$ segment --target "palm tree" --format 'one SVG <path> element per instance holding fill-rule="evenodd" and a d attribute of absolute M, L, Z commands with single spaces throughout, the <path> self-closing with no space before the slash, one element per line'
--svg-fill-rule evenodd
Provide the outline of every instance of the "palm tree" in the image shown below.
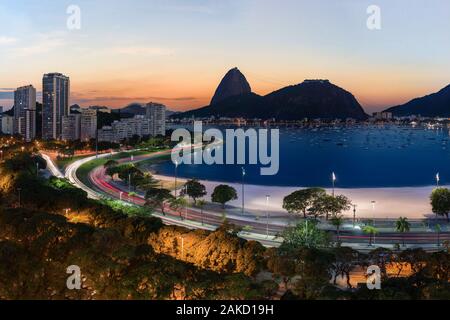
<path fill-rule="evenodd" d="M 405 246 L 405 240 L 404 233 L 411 231 L 410 230 L 410 223 L 409 223 L 407 218 L 405 217 L 400 217 L 396 222 L 396 231 L 402 233 L 402 238 L 403 246 Z"/>
<path fill-rule="evenodd" d="M 331 219 L 331 223 L 335 228 L 336 226 L 337 238 L 338 243 L 340 240 L 340 228 L 342 225 L 344 221 L 342 215 L 334 215 Z"/>
<path fill-rule="evenodd" d="M 197 203 L 198 206 L 201 210 L 201 222 L 203 226 L 204 224 L 204 214 L 203 210 L 205 205 L 206 205 L 206 201 L 202 199 L 198 200 Z"/>
<path fill-rule="evenodd" d="M 371 225 L 367 225 L 363 227 L 363 232 L 369 234 L 369 246 L 372 246 L 373 237 L 378 233 L 378 229 Z"/>

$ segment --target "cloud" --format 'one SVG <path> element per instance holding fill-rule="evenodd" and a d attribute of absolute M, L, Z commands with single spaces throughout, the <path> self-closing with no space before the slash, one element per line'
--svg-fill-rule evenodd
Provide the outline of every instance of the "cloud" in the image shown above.
<path fill-rule="evenodd" d="M 10 91 L 0 91 L 0 99 L 2 99 L 3 101 L 3 99 L 7 100 L 15 98 L 14 97 L 14 92 Z"/>
<path fill-rule="evenodd" d="M 195 13 L 212 14 L 214 11 L 211 7 L 203 5 L 170 5 L 168 6 L 164 6 L 163 8 L 170 11 L 174 11 L 190 13 Z"/>
<path fill-rule="evenodd" d="M 88 98 L 76 98 L 77 94 L 73 94 L 75 100 L 79 103 L 92 103 L 104 101 L 145 101 L 145 102 L 158 100 L 159 101 L 194 101 L 198 99 L 194 97 L 161 97 L 149 96 L 145 97 L 141 96 L 139 97 L 117 96 L 103 96 Z"/>
<path fill-rule="evenodd" d="M 49 52 L 56 48 L 61 47 L 67 44 L 63 37 L 65 33 L 61 32 L 53 32 L 55 33 L 41 34 L 36 35 L 36 41 L 32 44 L 28 46 L 20 47 L 16 47 L 14 50 L 15 54 L 19 56 L 31 56 L 36 54 L 40 54 Z"/>
<path fill-rule="evenodd" d="M 172 49 L 159 47 L 133 46 L 124 46 L 122 47 L 115 47 L 111 49 L 113 53 L 128 55 L 136 55 L 157 56 L 163 56 L 172 55 L 176 52 Z"/>
<path fill-rule="evenodd" d="M 16 43 L 19 40 L 16 38 L 8 37 L 4 36 L 0 36 L 0 45 L 8 45 Z"/>

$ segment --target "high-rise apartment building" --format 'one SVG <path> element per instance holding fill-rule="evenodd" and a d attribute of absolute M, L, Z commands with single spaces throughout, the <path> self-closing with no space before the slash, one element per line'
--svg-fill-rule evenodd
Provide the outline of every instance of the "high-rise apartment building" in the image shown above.
<path fill-rule="evenodd" d="M 1 130 L 3 134 L 13 135 L 13 129 L 14 117 L 9 115 L 4 114 L 2 117 L 1 122 Z"/>
<path fill-rule="evenodd" d="M 71 114 L 62 117 L 62 131 L 61 138 L 62 140 L 71 141 L 78 140 L 80 139 L 81 123 L 81 114 L 77 113 L 78 114 Z"/>
<path fill-rule="evenodd" d="M 97 124 L 97 110 L 93 109 L 81 109 L 81 140 L 85 141 L 96 138 Z"/>
<path fill-rule="evenodd" d="M 70 78 L 60 73 L 50 73 L 43 76 L 43 95 L 42 118 L 42 138 L 46 140 L 57 139 L 62 139 L 62 117 L 69 115 Z"/>
<path fill-rule="evenodd" d="M 150 135 L 154 136 L 161 135 L 165 135 L 166 130 L 165 126 L 166 120 L 166 108 L 164 105 L 156 103 L 148 103 L 146 106 L 146 118 L 150 120 L 151 122 Z"/>
<path fill-rule="evenodd" d="M 13 133 L 20 135 L 26 139 L 26 141 L 30 141 L 34 139 L 36 135 L 36 89 L 31 85 L 30 85 L 17 88 L 14 93 L 14 114 L 13 129 Z"/>

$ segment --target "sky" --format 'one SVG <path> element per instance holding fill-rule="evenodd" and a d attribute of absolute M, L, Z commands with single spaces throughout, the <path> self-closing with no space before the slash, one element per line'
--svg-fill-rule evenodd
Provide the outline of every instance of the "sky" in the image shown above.
<path fill-rule="evenodd" d="M 439 90 L 450 83 L 450 1 L 443 0 L 212 0 L 17 0 L 0 0 L 0 104 L 8 108 L 12 106 L 12 91 L 19 86 L 31 84 L 41 91 L 42 75 L 49 72 L 61 72 L 71 78 L 71 103 L 77 103 L 83 106 L 102 105 L 121 107 L 133 102 L 160 102 L 175 110 L 185 110 L 207 105 L 221 79 L 230 68 L 237 67 L 243 72 L 255 93 L 264 95 L 285 86 L 300 83 L 305 79 L 327 79 L 354 94 L 367 112 L 381 110 Z M 366 23 L 370 15 L 366 10 L 371 4 L 380 7 L 380 30 L 370 30 Z M 67 28 L 67 20 L 73 17 L 67 10 L 70 5 L 76 5 L 80 10 L 80 29 Z"/>

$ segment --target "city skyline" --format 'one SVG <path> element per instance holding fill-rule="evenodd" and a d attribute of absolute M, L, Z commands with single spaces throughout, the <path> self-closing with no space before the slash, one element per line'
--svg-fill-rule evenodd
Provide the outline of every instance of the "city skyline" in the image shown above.
<path fill-rule="evenodd" d="M 37 89 L 40 102 L 42 89 L 40 83 L 42 74 L 55 71 L 72 77 L 71 104 L 90 105 L 105 105 L 115 108 L 134 102 L 145 103 L 151 101 L 160 102 L 175 110 L 186 110 L 208 105 L 218 83 L 228 69 L 237 66 L 245 74 L 255 93 L 263 95 L 285 86 L 299 83 L 308 78 L 324 78 L 353 93 L 368 113 L 406 102 L 413 98 L 435 92 L 450 83 L 450 64 L 446 59 L 450 49 L 445 32 L 450 26 L 450 4 L 439 0 L 429 7 L 420 1 L 390 3 L 386 1 L 377 1 L 381 11 L 382 30 L 369 30 L 366 26 L 368 1 L 349 1 L 338 3 L 296 1 L 284 1 L 283 6 L 271 1 L 238 1 L 219 2 L 153 1 L 145 2 L 135 0 L 130 7 L 119 3 L 109 6 L 101 2 L 77 1 L 81 11 L 81 30 L 68 30 L 66 26 L 68 3 L 18 1 L 13 4 L 0 2 L 0 17 L 6 26 L 0 34 L 0 105 L 11 108 L 14 88 L 31 84 Z"/>

